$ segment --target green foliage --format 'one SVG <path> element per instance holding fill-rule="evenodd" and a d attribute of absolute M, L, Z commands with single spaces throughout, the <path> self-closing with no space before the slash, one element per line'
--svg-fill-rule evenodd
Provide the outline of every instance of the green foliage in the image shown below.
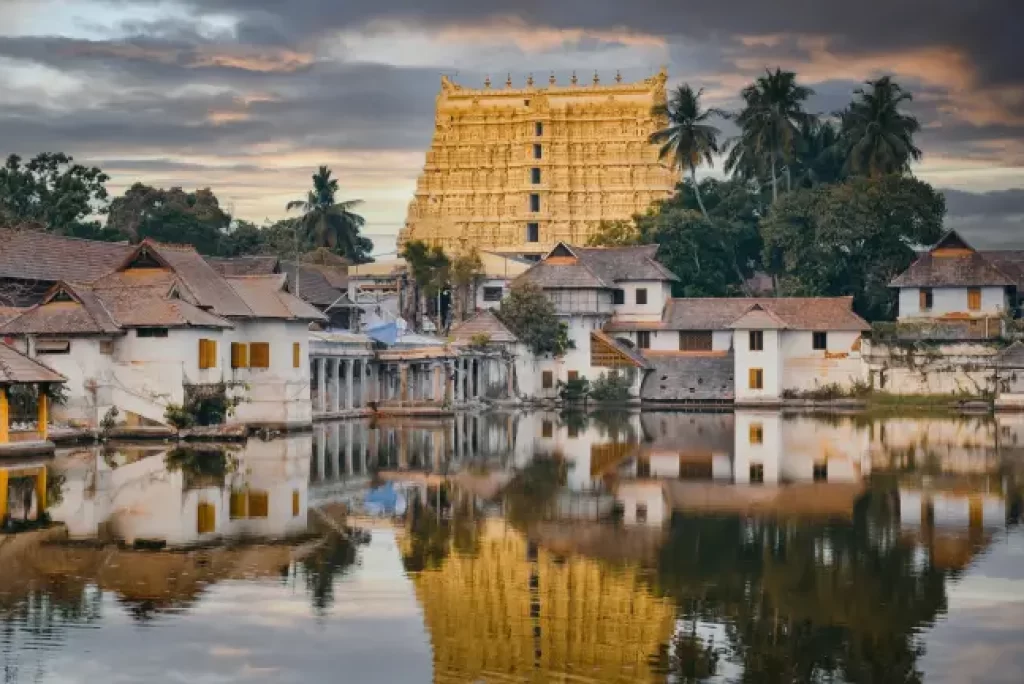
<path fill-rule="evenodd" d="M 104 438 L 116 427 L 118 418 L 120 414 L 119 409 L 115 406 L 111 406 L 105 413 L 99 424 L 100 435 Z"/>
<path fill-rule="evenodd" d="M 556 315 L 554 305 L 539 287 L 530 283 L 516 283 L 511 289 L 496 311 L 496 315 L 523 344 L 530 348 L 533 353 L 538 356 L 550 355 L 557 356 L 563 355 L 571 346 L 567 326 Z"/>
<path fill-rule="evenodd" d="M 566 484 L 568 465 L 560 458 L 535 458 L 526 466 L 518 471 L 503 491 L 506 519 L 518 530 L 526 532 L 537 523 L 543 521 L 551 514 L 560 489 Z"/>
<path fill-rule="evenodd" d="M 587 378 L 581 376 L 574 379 L 570 379 L 564 382 L 559 380 L 557 387 L 559 398 L 562 403 L 566 405 L 576 405 L 587 402 L 590 392 L 590 384 Z"/>
<path fill-rule="evenodd" d="M 73 157 L 60 153 L 42 153 L 25 163 L 18 155 L 10 155 L 0 170 L 0 227 L 33 224 L 58 233 L 88 237 L 91 233 L 101 233 L 100 223 L 88 218 L 103 211 L 107 195 L 105 184 L 110 178 L 97 167 L 87 167 L 74 163 Z"/>
<path fill-rule="evenodd" d="M 892 317 L 893 304 L 888 285 L 892 278 L 909 266 L 916 257 L 912 245 L 932 243 L 941 235 L 945 199 L 928 184 L 913 178 L 901 176 L 886 176 L 877 179 L 853 178 L 843 183 L 789 193 L 775 205 L 762 225 L 765 263 L 769 271 L 780 275 L 780 286 L 784 294 L 802 296 L 823 296 L 853 295 L 855 309 L 868 319 Z"/>
<path fill-rule="evenodd" d="M 920 125 L 916 118 L 899 110 L 900 105 L 913 97 L 887 75 L 876 80 L 866 82 L 868 89 L 860 88 L 854 91 L 857 97 L 842 114 L 842 135 L 841 144 L 846 157 L 845 170 L 851 174 L 864 175 L 872 177 L 909 172 L 911 161 L 919 160 L 923 153 L 913 144 L 913 135 L 919 131 Z"/>
<path fill-rule="evenodd" d="M 715 109 L 703 110 L 699 101 L 704 90 L 695 91 L 687 84 L 681 84 L 674 92 L 666 105 L 657 105 L 653 112 L 655 117 L 667 119 L 667 127 L 657 131 L 650 138 L 651 143 L 660 145 L 659 156 L 661 160 L 670 160 L 671 164 L 684 175 L 689 173 L 702 215 L 707 216 L 701 197 L 695 174 L 697 167 L 703 164 L 713 167 L 713 159 L 719 152 L 718 138 L 722 131 L 707 122 L 714 116 L 724 117 L 725 113 Z"/>
<path fill-rule="evenodd" d="M 621 402 L 629 399 L 632 382 L 626 374 L 613 370 L 599 376 L 590 386 L 590 398 L 598 402 Z"/>
<path fill-rule="evenodd" d="M 813 91 L 796 83 L 796 74 L 776 68 L 774 72 L 768 70 L 740 93 L 745 107 L 734 116 L 741 133 L 728 143 L 729 152 L 725 169 L 743 179 L 755 181 L 762 186 L 771 184 L 773 202 L 778 198 L 778 183 L 780 172 L 785 165 L 787 169 L 787 185 L 791 184 L 791 174 L 788 169 L 795 161 L 801 146 L 801 129 L 813 120 L 813 116 L 804 111 L 804 104 Z"/>
<path fill-rule="evenodd" d="M 35 385 L 11 385 L 8 389 L 9 405 L 12 419 L 33 422 L 37 417 L 39 392 Z M 67 403 L 68 391 L 66 386 L 63 382 L 45 385 L 45 392 L 51 405 L 63 406 Z"/>
<path fill-rule="evenodd" d="M 414 240 L 406 243 L 399 255 L 406 260 L 414 281 L 426 297 L 434 297 L 444 288 L 448 281 L 451 263 L 448 257 L 440 246 L 429 246 L 423 241 Z"/>
<path fill-rule="evenodd" d="M 321 166 L 312 177 L 313 187 L 305 199 L 288 202 L 286 207 L 288 211 L 299 210 L 303 212 L 298 224 L 302 231 L 313 240 L 314 245 L 326 247 L 344 256 L 355 264 L 369 262 L 373 245 L 371 241 L 361 236 L 359 231 L 365 226 L 365 219 L 353 210 L 362 204 L 362 200 L 337 201 L 338 181 L 332 177 L 329 167 Z"/>
<path fill-rule="evenodd" d="M 448 271 L 448 276 L 455 295 L 456 315 L 459 319 L 464 319 L 468 313 L 475 309 L 475 297 L 477 280 L 483 270 L 482 260 L 475 246 L 451 259 Z"/>
<path fill-rule="evenodd" d="M 147 237 L 163 242 L 189 244 L 195 247 L 201 254 L 220 254 L 220 244 L 232 218 L 220 208 L 218 199 L 209 188 L 188 192 L 179 187 L 174 187 L 168 190 L 135 183 L 120 197 L 114 199 L 110 205 L 107 226 L 108 230 L 133 241 L 139 241 Z"/>
<path fill-rule="evenodd" d="M 472 334 L 470 341 L 470 346 L 477 348 L 485 348 L 489 346 L 491 342 L 490 334 L 483 332 Z"/>
<path fill-rule="evenodd" d="M 615 221 L 601 221 L 595 233 L 590 236 L 587 241 L 587 246 L 629 246 L 643 244 L 641 234 L 633 222 L 619 220 Z"/>
<path fill-rule="evenodd" d="M 186 387 L 184 405 L 168 404 L 165 410 L 165 420 L 179 430 L 195 426 L 206 426 L 223 424 L 228 416 L 232 415 L 235 409 L 243 400 L 241 396 L 229 396 L 227 383 L 216 383 L 207 385 L 190 385 Z"/>

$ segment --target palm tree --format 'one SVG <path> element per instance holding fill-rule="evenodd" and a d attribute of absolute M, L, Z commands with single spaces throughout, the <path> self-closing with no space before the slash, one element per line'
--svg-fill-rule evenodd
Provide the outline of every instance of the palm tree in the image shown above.
<path fill-rule="evenodd" d="M 773 203 L 778 197 L 778 169 L 781 163 L 786 165 L 787 179 L 790 179 L 789 166 L 795 158 L 799 147 L 800 128 L 815 118 L 803 110 L 804 103 L 814 91 L 796 83 L 796 73 L 777 69 L 773 72 L 769 70 L 741 92 L 745 107 L 734 117 L 741 130 L 740 135 L 729 143 L 730 152 L 726 164 L 727 172 L 736 172 L 742 177 L 762 177 L 767 170 L 772 184 Z"/>
<path fill-rule="evenodd" d="M 819 185 L 837 182 L 844 177 L 844 157 L 840 137 L 840 127 L 833 120 L 811 120 L 801 126 L 799 154 L 793 166 L 794 184 L 798 187 L 814 187 Z"/>
<path fill-rule="evenodd" d="M 689 173 L 698 204 L 704 216 L 708 216 L 702 200 L 695 173 L 696 168 L 702 164 L 713 166 L 713 155 L 719 152 L 718 137 L 722 131 L 706 122 L 713 116 L 724 116 L 724 112 L 714 108 L 702 111 L 700 101 L 704 89 L 695 92 L 689 84 L 682 84 L 674 91 L 669 102 L 655 106 L 651 114 L 657 117 L 667 117 L 668 127 L 657 131 L 650 136 L 650 142 L 661 145 L 659 159 L 671 158 L 671 164 L 683 174 Z"/>
<path fill-rule="evenodd" d="M 331 170 L 325 166 L 320 166 L 318 172 L 312 176 L 313 188 L 305 199 L 288 202 L 286 206 L 287 211 L 300 210 L 304 213 L 299 220 L 299 224 L 308 234 L 313 236 L 315 245 L 335 250 L 340 247 L 347 258 L 354 263 L 360 263 L 364 257 L 363 253 L 365 241 L 358 233 L 365 224 L 365 219 L 351 210 L 362 204 L 362 200 L 353 200 L 337 203 L 335 198 L 338 190 L 338 180 L 331 177 Z"/>
<path fill-rule="evenodd" d="M 887 75 L 879 79 L 865 82 L 869 89 L 859 88 L 853 92 L 860 97 L 854 101 L 842 115 L 842 141 L 847 154 L 846 168 L 849 173 L 873 177 L 893 173 L 902 173 L 908 171 L 912 160 L 920 160 L 922 153 L 913 143 L 913 136 L 921 127 L 916 118 L 899 110 L 900 103 L 912 101 L 912 95 L 904 90 Z"/>

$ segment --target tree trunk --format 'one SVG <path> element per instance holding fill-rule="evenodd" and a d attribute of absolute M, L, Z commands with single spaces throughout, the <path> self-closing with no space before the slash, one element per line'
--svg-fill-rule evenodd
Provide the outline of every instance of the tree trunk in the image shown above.
<path fill-rule="evenodd" d="M 770 154 L 772 182 L 772 187 L 773 205 L 777 200 L 778 196 L 777 187 L 777 182 L 775 158 L 775 154 L 774 149 Z"/>
<path fill-rule="evenodd" d="M 696 199 L 700 209 L 705 219 L 708 219 L 708 214 L 704 205 L 695 174 L 695 167 L 691 165 L 690 168 L 691 179 L 693 186 Z"/>

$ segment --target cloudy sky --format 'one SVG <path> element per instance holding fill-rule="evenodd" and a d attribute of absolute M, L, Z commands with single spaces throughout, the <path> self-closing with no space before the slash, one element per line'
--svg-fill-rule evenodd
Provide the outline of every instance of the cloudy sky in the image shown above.
<path fill-rule="evenodd" d="M 683 80 L 706 89 L 708 104 L 734 107 L 738 90 L 767 66 L 794 69 L 816 92 L 810 108 L 826 113 L 842 106 L 860 81 L 889 72 L 914 93 L 913 110 L 925 126 L 918 142 L 926 154 L 916 173 L 947 192 L 951 221 L 985 245 L 1024 244 L 1024 51 L 1020 29 L 1024 22 L 1024 4 L 1018 0 L 713 0 L 518 0 L 0 0 L 0 155 L 64 151 L 110 172 L 115 192 L 136 180 L 163 186 L 212 187 L 233 215 L 258 222 L 282 216 L 285 201 L 302 195 L 317 164 L 329 164 L 341 180 L 343 198 L 364 198 L 369 233 L 378 243 L 378 253 L 391 249 L 430 139 L 440 74 L 477 87 L 489 73 L 499 86 L 509 72 L 518 85 L 532 72 L 542 80 L 553 70 L 563 83 L 575 68 L 587 80 L 595 69 L 610 79 L 619 68 L 626 79 L 643 78 L 667 64 L 672 85 Z"/>

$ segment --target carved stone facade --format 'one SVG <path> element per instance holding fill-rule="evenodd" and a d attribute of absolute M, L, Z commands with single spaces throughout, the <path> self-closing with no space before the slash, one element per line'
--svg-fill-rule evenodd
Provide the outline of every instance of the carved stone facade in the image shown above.
<path fill-rule="evenodd" d="M 664 122 L 651 115 L 653 105 L 665 102 L 666 72 L 638 82 L 601 84 L 595 74 L 593 85 L 582 85 L 556 86 L 553 76 L 546 88 L 534 86 L 531 78 L 526 88 L 490 89 L 467 89 L 443 77 L 436 105 L 435 132 L 398 244 L 419 239 L 455 252 L 470 246 L 510 254 L 541 255 L 560 241 L 582 245 L 602 221 L 626 220 L 673 193 L 675 173 L 658 159 L 658 149 L 647 140 Z"/>

